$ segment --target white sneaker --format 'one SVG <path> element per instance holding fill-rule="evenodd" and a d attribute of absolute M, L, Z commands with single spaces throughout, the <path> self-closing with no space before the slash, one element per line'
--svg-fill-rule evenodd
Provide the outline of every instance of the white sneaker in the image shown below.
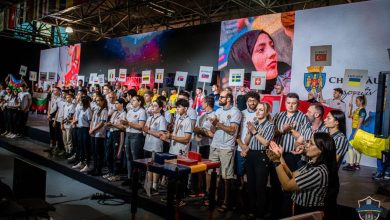
<path fill-rule="evenodd" d="M 71 167 L 74 169 L 83 169 L 85 165 L 84 163 L 80 161 L 79 163 Z"/>
<path fill-rule="evenodd" d="M 13 134 L 11 133 L 7 133 L 9 134 L 5 135 L 6 138 L 11 138 L 9 137 Z"/>
<path fill-rule="evenodd" d="M 16 136 L 16 134 L 13 134 L 9 136 L 9 138 L 14 139 Z"/>
<path fill-rule="evenodd" d="M 1 136 L 5 136 L 9 133 L 6 131 L 5 132 L 1 134 Z"/>
<path fill-rule="evenodd" d="M 88 165 L 86 165 L 79 171 L 85 173 L 91 170 L 90 169 L 88 166 Z"/>
<path fill-rule="evenodd" d="M 68 160 L 71 161 L 69 160 L 74 160 L 76 158 L 76 154 L 74 154 L 70 157 L 66 159 Z"/>

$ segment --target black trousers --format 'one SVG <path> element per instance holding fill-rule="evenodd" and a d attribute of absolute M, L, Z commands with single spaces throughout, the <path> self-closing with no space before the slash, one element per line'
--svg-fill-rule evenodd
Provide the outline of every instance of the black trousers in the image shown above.
<path fill-rule="evenodd" d="M 21 110 L 18 110 L 17 112 L 16 127 L 17 125 L 16 132 L 19 134 L 24 135 L 26 132 L 26 125 L 28 117 L 28 112 L 29 111 L 25 112 Z"/>
<path fill-rule="evenodd" d="M 55 123 L 55 137 L 57 146 L 59 150 L 65 150 L 64 147 L 63 139 L 62 134 L 61 123 L 56 121 L 52 122 Z"/>
<path fill-rule="evenodd" d="M 49 128 L 50 140 L 54 145 L 56 142 L 55 127 L 55 123 L 54 125 L 55 121 L 52 119 L 50 119 L 49 122 Z"/>
<path fill-rule="evenodd" d="M 273 166 L 270 170 L 271 193 L 272 197 L 271 202 L 271 214 L 276 218 L 283 218 L 288 217 L 292 215 L 292 201 L 291 199 L 292 193 L 288 192 L 283 192 L 281 185 L 274 167 Z M 300 155 L 294 155 L 290 153 L 283 153 L 283 157 L 285 161 L 291 172 L 294 172 L 298 167 L 298 163 L 301 157 Z"/>
<path fill-rule="evenodd" d="M 91 137 L 92 154 L 94 163 L 94 169 L 98 171 L 100 173 L 103 165 L 104 151 L 104 138 L 102 137 Z"/>
<path fill-rule="evenodd" d="M 267 202 L 266 194 L 266 190 L 269 172 L 269 167 L 270 163 L 265 151 L 261 151 L 249 150 L 247 154 L 245 165 L 246 170 L 247 174 L 247 189 L 249 197 L 249 209 L 250 213 L 257 215 L 255 216 L 263 217 L 267 213 L 266 200 Z"/>
<path fill-rule="evenodd" d="M 116 176 L 119 172 L 120 166 L 120 158 L 117 158 L 118 150 L 119 150 L 120 138 L 120 131 L 115 131 L 111 132 L 108 132 L 105 148 L 105 158 L 106 162 L 109 172 L 115 174 Z"/>
<path fill-rule="evenodd" d="M 78 144 L 79 156 L 80 154 L 79 160 L 87 163 L 88 164 L 89 164 L 91 156 L 90 146 L 90 142 L 89 127 L 79 127 L 78 130 Z"/>

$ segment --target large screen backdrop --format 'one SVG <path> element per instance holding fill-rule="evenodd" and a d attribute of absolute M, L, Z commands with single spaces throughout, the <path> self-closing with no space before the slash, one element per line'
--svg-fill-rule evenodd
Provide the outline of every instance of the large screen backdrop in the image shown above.
<path fill-rule="evenodd" d="M 218 56 L 218 47 L 220 28 L 220 23 L 209 24 L 187 28 L 173 29 L 164 31 L 125 36 L 96 42 L 92 42 L 83 44 L 83 52 L 81 56 L 82 62 L 80 71 L 80 75 L 85 75 L 88 77 L 90 73 L 105 74 L 106 77 L 108 69 L 116 69 L 116 76 L 118 76 L 118 70 L 121 68 L 127 69 L 128 77 L 139 76 L 143 70 L 154 70 L 157 68 L 161 68 L 165 70 L 164 81 L 164 86 L 173 86 L 174 73 L 177 71 L 183 71 L 188 72 L 192 76 L 197 76 L 201 65 L 208 66 L 212 66 L 217 69 L 216 57 Z M 154 74 L 151 74 L 151 87 L 154 81 Z"/>
<path fill-rule="evenodd" d="M 39 71 L 39 74 L 54 74 L 55 77 L 50 83 L 48 77 L 44 80 L 40 80 L 38 77 L 38 83 L 39 87 L 43 87 L 45 83 L 47 85 L 54 83 L 56 83 L 56 86 L 62 87 L 63 86 L 76 85 L 77 77 L 79 72 L 80 64 L 81 44 L 76 44 L 74 45 L 66 46 L 44 50 L 41 51 Z"/>
<path fill-rule="evenodd" d="M 267 80 L 266 88 L 264 93 L 271 93 L 275 84 L 279 83 L 283 85 L 287 94 L 290 88 L 292 56 L 295 13 L 293 12 L 282 13 L 231 20 L 221 22 L 220 48 L 219 49 L 218 68 L 224 72 L 222 79 L 222 83 L 225 88 L 228 84 L 228 75 L 229 69 L 245 69 L 246 77 L 245 86 L 249 87 L 249 76 L 252 71 L 265 71 Z"/>

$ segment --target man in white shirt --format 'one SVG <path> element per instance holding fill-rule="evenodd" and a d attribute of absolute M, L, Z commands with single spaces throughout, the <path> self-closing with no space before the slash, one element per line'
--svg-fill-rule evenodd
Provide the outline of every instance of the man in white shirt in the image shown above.
<path fill-rule="evenodd" d="M 338 109 L 344 112 L 345 114 L 346 106 L 345 102 L 342 99 L 343 91 L 341 88 L 335 88 L 333 94 L 333 99 L 329 99 L 325 100 L 323 99 L 322 90 L 320 90 L 320 95 L 319 100 L 320 102 L 325 104 L 331 108 L 336 109 Z"/>

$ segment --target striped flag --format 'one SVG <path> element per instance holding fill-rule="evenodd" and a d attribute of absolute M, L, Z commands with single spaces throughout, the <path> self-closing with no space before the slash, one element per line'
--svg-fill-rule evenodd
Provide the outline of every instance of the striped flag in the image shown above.
<path fill-rule="evenodd" d="M 239 74 L 237 75 L 233 75 L 232 78 L 232 82 L 240 82 L 241 80 L 241 75 Z"/>
<path fill-rule="evenodd" d="M 21 91 L 22 79 L 17 79 L 12 75 L 10 75 L 9 86 L 10 87 L 14 90 L 15 89 L 19 92 Z"/>
<path fill-rule="evenodd" d="M 32 109 L 39 111 L 42 111 L 47 109 L 48 100 L 47 99 L 47 93 L 34 93 L 32 99 Z"/>
<path fill-rule="evenodd" d="M 353 86 L 360 86 L 361 84 L 361 79 L 359 78 L 354 77 L 350 77 L 348 83 L 348 85 Z"/>

